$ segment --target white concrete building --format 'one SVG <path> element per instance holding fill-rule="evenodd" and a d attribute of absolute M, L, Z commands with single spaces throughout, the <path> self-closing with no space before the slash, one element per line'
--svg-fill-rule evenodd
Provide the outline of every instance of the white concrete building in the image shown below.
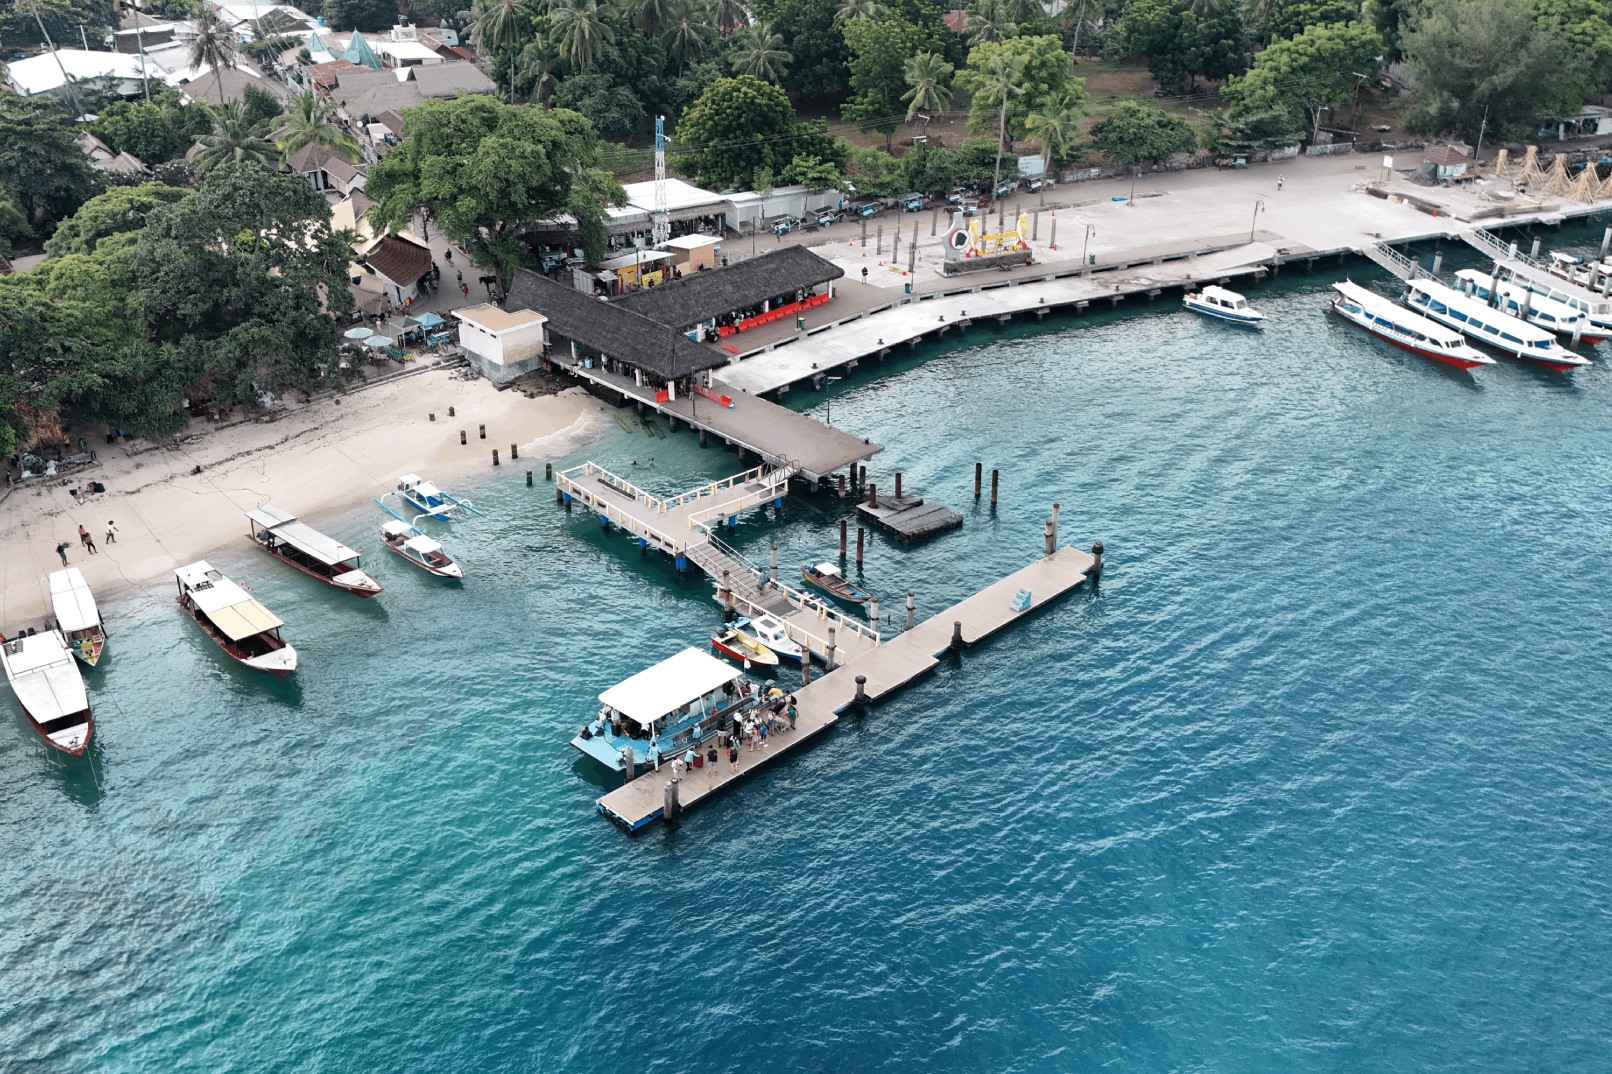
<path fill-rule="evenodd" d="M 548 343 L 546 317 L 529 309 L 504 310 L 494 305 L 483 303 L 454 311 L 453 316 L 460 320 L 459 343 L 475 366 L 495 384 L 504 384 L 538 368 Z"/>
<path fill-rule="evenodd" d="M 140 56 L 126 53 L 75 49 L 59 49 L 9 63 L 6 67 L 6 80 L 13 90 L 24 96 L 65 93 L 66 83 L 62 70 L 75 84 L 111 78 L 120 96 L 135 97 L 142 93 L 143 79 L 148 76 L 157 81 L 164 81 L 165 72 L 150 63 L 142 63 Z"/>

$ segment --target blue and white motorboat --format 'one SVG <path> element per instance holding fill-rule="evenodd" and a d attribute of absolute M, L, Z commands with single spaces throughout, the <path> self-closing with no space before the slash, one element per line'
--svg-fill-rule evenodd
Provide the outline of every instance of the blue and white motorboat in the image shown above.
<path fill-rule="evenodd" d="M 1478 299 L 1430 279 L 1413 279 L 1408 282 L 1407 304 L 1428 317 L 1478 341 L 1519 358 L 1560 372 L 1591 364 L 1589 360 L 1560 345 L 1549 331 L 1490 307 Z"/>
<path fill-rule="evenodd" d="M 698 649 L 688 648 L 618 683 L 599 695 L 601 707 L 597 717 L 570 741 L 572 746 L 611 770 L 626 773 L 629 756 L 634 769 L 674 760 L 693 748 L 698 753 L 714 744 L 724 725 L 759 704 L 759 691 L 734 667 Z"/>
<path fill-rule="evenodd" d="M 413 473 L 400 476 L 395 492 L 402 500 L 424 515 L 443 520 L 451 520 L 459 510 L 480 516 L 482 513 L 475 509 L 469 501 L 460 499 L 442 490 L 431 482 Z"/>
<path fill-rule="evenodd" d="M 1256 327 L 1266 320 L 1266 315 L 1250 307 L 1245 297 L 1236 292 L 1214 285 L 1203 287 L 1201 292 L 1187 293 L 1182 300 L 1184 308 L 1212 317 L 1234 323 Z"/>

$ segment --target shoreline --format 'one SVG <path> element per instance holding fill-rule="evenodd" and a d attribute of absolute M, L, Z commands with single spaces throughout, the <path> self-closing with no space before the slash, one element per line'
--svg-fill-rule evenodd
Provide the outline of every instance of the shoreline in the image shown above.
<path fill-rule="evenodd" d="M 445 485 L 490 469 L 490 449 L 520 444 L 525 466 L 559 457 L 603 430 L 599 401 L 578 388 L 532 399 L 515 390 L 500 391 L 483 378 L 466 379 L 459 368 L 441 367 L 295 407 L 277 417 L 181 437 L 136 455 L 108 445 L 97 469 L 11 493 L 0 516 L 0 632 L 51 619 L 47 575 L 62 566 L 54 550 L 59 541 L 69 542 L 68 565 L 81 568 L 103 611 L 182 565 L 200 559 L 245 534 L 244 511 L 269 501 L 317 527 L 369 498 L 391 491 L 399 474 L 413 471 Z M 74 502 L 67 488 L 94 479 L 108 488 L 85 503 Z M 100 549 L 90 555 L 77 538 L 82 524 Z M 107 520 L 115 520 L 119 531 L 115 544 L 104 540 Z M 478 439 L 477 426 L 488 427 L 488 440 Z M 469 432 L 467 445 L 457 443 L 461 428 Z"/>

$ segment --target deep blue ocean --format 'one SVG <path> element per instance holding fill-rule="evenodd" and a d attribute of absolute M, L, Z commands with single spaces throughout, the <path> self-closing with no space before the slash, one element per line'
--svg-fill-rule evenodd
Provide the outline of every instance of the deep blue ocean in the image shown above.
<path fill-rule="evenodd" d="M 566 745 L 607 686 L 686 645 L 703 646 L 717 615 L 708 585 L 553 505 L 552 488 L 506 466 L 469 490 L 490 516 L 441 529 L 470 574 L 462 589 L 441 585 L 379 550 L 374 508 L 318 522 L 357 545 L 387 591 L 368 603 L 329 592 L 241 544 L 211 557 L 285 619 L 303 668 L 287 682 L 235 669 L 173 608 L 169 581 L 109 608 L 110 662 L 90 679 L 99 732 L 86 762 L 48 756 L 8 698 L 0 737 L 0 1070 L 36 1072 L 982 1072 L 1605 1071 L 1612 1062 L 1612 736 L 1608 736 L 1612 357 L 1569 377 L 1502 361 L 1469 376 L 1392 349 L 1324 312 L 1332 265 L 1249 290 L 1274 321 L 1260 334 L 1198 319 L 1167 304 L 973 331 L 790 401 L 888 446 L 870 468 L 964 512 L 964 528 L 916 549 L 872 537 L 863 577 L 895 620 L 909 588 L 926 616 L 1037 556 L 1050 503 L 1060 502 L 1066 543 L 1107 545 L 1106 576 L 1033 621 L 943 664 L 936 674 L 672 826 L 629 839 L 592 811 L 608 781 Z M 611 423 L 607 435 L 564 461 L 598 458 L 668 492 L 738 469 L 734 455 Z M 840 503 L 792 497 L 779 517 L 746 517 L 736 537 L 761 562 L 775 539 L 784 571 L 835 553 Z M 1003 471 L 998 509 L 972 501 L 974 461 Z M 1387 292 L 1391 282 L 1357 262 L 1348 271 Z"/>

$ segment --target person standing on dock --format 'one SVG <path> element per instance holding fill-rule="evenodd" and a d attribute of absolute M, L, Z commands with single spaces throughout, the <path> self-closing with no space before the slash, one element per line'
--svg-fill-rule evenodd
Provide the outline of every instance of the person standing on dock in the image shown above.
<path fill-rule="evenodd" d="M 729 770 L 730 773 L 735 773 L 739 771 L 738 756 L 739 751 L 736 745 L 730 745 L 728 750 Z"/>
<path fill-rule="evenodd" d="M 791 732 L 795 731 L 797 722 L 798 714 L 794 695 L 790 695 L 786 711 L 789 728 Z"/>

